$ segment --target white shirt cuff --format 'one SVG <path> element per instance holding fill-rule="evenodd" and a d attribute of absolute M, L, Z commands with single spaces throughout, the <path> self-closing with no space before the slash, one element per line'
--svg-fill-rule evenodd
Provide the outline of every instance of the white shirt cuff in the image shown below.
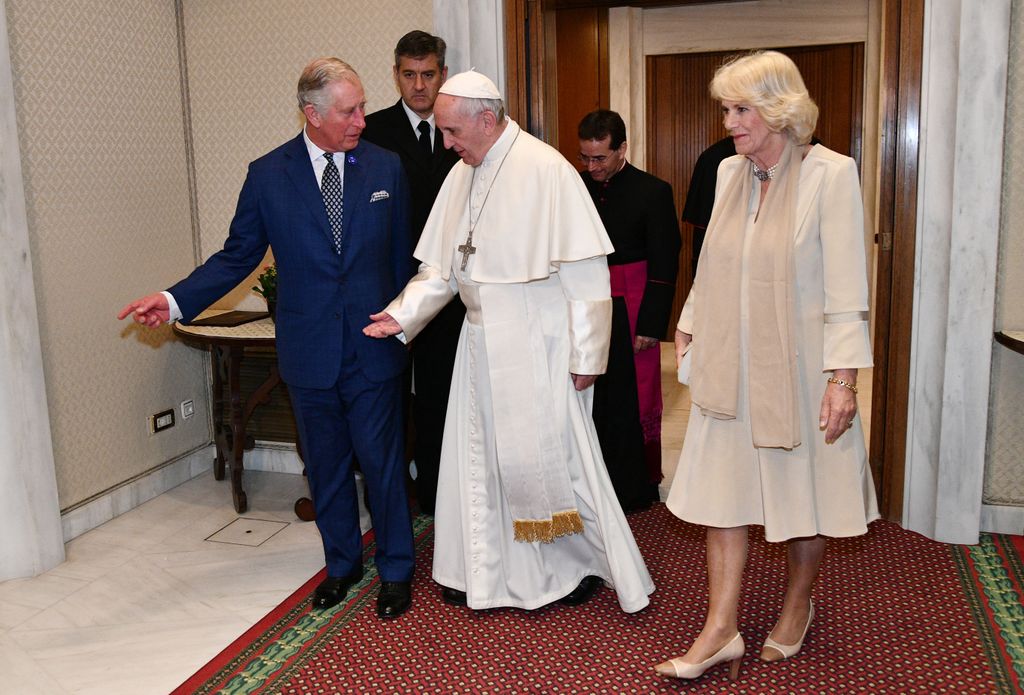
<path fill-rule="evenodd" d="M 169 323 L 182 319 L 182 314 L 176 301 L 170 293 L 166 291 L 162 291 L 161 294 L 163 294 L 168 301 L 169 315 L 168 323 Z"/>

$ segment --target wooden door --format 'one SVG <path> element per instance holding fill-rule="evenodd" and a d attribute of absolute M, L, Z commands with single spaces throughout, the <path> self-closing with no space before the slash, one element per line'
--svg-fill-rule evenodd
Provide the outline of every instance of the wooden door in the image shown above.
<path fill-rule="evenodd" d="M 671 183 L 675 195 L 677 210 L 682 212 L 694 165 L 703 150 L 726 135 L 721 118 L 720 107 L 708 94 L 708 85 L 717 67 L 736 51 L 648 56 L 646 65 L 647 103 L 647 171 Z M 810 93 L 819 106 L 820 114 L 815 135 L 829 148 L 852 157 L 861 165 L 864 47 L 862 43 L 776 48 L 791 57 L 799 68 Z M 683 223 L 679 276 L 671 324 L 672 328 L 693 282 L 693 227 Z"/>
<path fill-rule="evenodd" d="M 556 81 L 556 132 L 548 134 L 547 142 L 557 148 L 564 157 L 574 164 L 578 162 L 579 149 L 577 131 L 579 122 L 585 115 L 598 108 L 609 108 L 608 25 L 608 9 L 594 8 L 556 10 L 554 14 L 556 40 L 554 54 Z"/>

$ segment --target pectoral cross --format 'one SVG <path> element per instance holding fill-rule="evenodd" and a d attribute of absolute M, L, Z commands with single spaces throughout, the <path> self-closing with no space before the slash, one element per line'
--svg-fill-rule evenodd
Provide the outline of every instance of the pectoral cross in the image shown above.
<path fill-rule="evenodd" d="M 470 254 L 471 255 L 475 253 L 477 249 L 472 243 L 472 232 L 471 230 L 465 243 L 457 247 L 457 251 L 462 254 L 461 270 L 465 271 Z"/>

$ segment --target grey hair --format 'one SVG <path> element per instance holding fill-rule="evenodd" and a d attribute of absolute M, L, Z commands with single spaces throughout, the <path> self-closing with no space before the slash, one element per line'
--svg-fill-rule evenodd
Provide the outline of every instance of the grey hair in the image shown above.
<path fill-rule="evenodd" d="M 484 98 L 460 97 L 458 104 L 459 112 L 464 116 L 472 118 L 478 116 L 486 111 L 490 111 L 495 114 L 498 123 L 504 122 L 505 116 L 505 109 L 503 101 L 501 98 L 492 99 Z"/>
<path fill-rule="evenodd" d="M 361 84 L 358 74 L 351 66 L 338 58 L 330 57 L 322 57 L 312 61 L 304 68 L 298 82 L 297 95 L 299 108 L 303 109 L 308 105 L 313 105 L 317 112 L 322 116 L 330 105 L 331 99 L 327 89 L 332 84 L 339 81 L 344 81 L 357 85 Z"/>

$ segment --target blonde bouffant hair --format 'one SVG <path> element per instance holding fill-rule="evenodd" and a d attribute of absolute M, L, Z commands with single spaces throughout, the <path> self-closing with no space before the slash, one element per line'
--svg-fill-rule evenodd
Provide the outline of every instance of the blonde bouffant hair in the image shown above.
<path fill-rule="evenodd" d="M 753 107 L 772 131 L 784 133 L 797 144 L 807 144 L 810 140 L 817 123 L 818 107 L 811 98 L 798 69 L 790 58 L 776 51 L 757 51 L 750 54 L 730 58 L 716 72 L 709 87 L 712 97 L 719 101 L 741 102 Z"/>

